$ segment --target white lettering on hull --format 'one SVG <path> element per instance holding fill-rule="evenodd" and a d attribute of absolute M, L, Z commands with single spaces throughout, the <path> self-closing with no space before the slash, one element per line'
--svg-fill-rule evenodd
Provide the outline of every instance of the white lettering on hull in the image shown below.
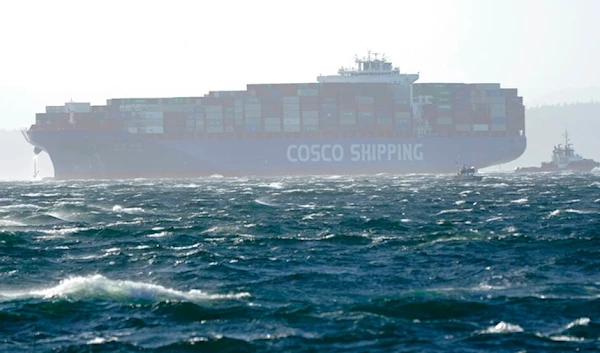
<path fill-rule="evenodd" d="M 419 143 L 415 144 L 351 144 L 349 150 L 349 154 L 347 154 L 343 146 L 339 144 L 311 144 L 289 145 L 287 149 L 287 159 L 291 162 L 323 162 L 327 163 L 342 162 L 347 158 L 353 162 L 401 161 L 422 161 L 424 158 L 422 149 L 424 144 Z"/>

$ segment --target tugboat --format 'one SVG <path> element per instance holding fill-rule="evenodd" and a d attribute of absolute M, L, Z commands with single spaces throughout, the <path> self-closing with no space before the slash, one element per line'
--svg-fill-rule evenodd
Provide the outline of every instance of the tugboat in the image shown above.
<path fill-rule="evenodd" d="M 516 173 L 539 172 L 556 172 L 563 171 L 588 172 L 595 168 L 600 166 L 600 163 L 593 160 L 584 158 L 578 154 L 576 154 L 568 137 L 568 133 L 566 130 L 564 134 L 565 140 L 564 147 L 560 144 L 554 147 L 552 155 L 552 160 L 548 162 L 542 162 L 540 167 L 517 167 L 515 170 Z"/>
<path fill-rule="evenodd" d="M 467 168 L 464 164 L 455 175 L 455 179 L 465 181 L 478 181 L 483 179 L 483 176 L 475 175 L 476 171 L 475 167 L 472 167 L 474 166 Z"/>

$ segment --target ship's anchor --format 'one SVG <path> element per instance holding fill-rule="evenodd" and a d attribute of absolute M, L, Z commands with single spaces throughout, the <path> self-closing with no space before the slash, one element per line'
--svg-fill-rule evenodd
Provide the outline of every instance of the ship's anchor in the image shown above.
<path fill-rule="evenodd" d="M 38 177 L 39 173 L 39 171 L 37 168 L 37 157 L 42 151 L 43 150 L 38 147 L 34 147 L 33 167 L 33 177 L 34 179 Z"/>

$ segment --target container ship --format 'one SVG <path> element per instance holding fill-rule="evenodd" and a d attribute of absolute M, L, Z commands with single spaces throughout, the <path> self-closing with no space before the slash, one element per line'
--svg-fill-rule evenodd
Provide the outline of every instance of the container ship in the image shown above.
<path fill-rule="evenodd" d="M 72 102 L 59 106 L 47 106 L 45 112 L 36 114 L 36 123 L 22 132 L 26 140 L 34 146 L 34 153 L 47 152 L 52 162 L 56 179 L 102 179 L 194 177 L 215 175 L 232 176 L 257 176 L 398 173 L 454 173 L 458 163 L 482 168 L 509 162 L 521 156 L 526 147 L 523 100 L 515 89 L 501 88 L 499 83 L 470 84 L 464 83 L 417 83 L 420 74 L 403 73 L 383 56 L 369 53 L 365 58 L 355 58 L 356 67 L 339 69 L 338 75 L 318 75 L 316 82 L 281 84 L 248 84 L 243 91 L 212 91 L 197 97 L 107 99 L 106 105 Z"/>

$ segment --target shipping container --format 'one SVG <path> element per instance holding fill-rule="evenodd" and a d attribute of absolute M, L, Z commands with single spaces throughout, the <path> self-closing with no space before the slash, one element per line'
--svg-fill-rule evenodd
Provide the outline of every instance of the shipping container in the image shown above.
<path fill-rule="evenodd" d="M 284 103 L 283 108 L 284 111 L 299 111 L 300 109 L 300 104 L 298 103 Z"/>
<path fill-rule="evenodd" d="M 65 111 L 67 112 L 82 113 L 90 113 L 91 111 L 91 104 L 86 102 L 82 103 L 70 102 L 65 104 Z"/>
<path fill-rule="evenodd" d="M 392 125 L 394 121 L 393 117 L 383 117 L 379 116 L 378 118 L 377 116 L 377 124 L 380 125 Z"/>
<path fill-rule="evenodd" d="M 286 96 L 284 97 L 283 98 L 283 103 L 286 104 L 294 104 L 299 105 L 300 103 L 300 97 L 296 96 Z"/>
<path fill-rule="evenodd" d="M 300 96 L 318 96 L 319 92 L 317 89 L 312 89 L 308 88 L 302 89 L 304 88 L 299 88 L 297 91 L 297 95 Z"/>
<path fill-rule="evenodd" d="M 409 112 L 400 112 L 396 111 L 395 113 L 394 111 L 394 116 L 396 119 L 400 119 L 409 120 L 411 119 L 411 113 Z"/>
<path fill-rule="evenodd" d="M 302 127 L 302 131 L 307 132 L 317 132 L 321 129 L 319 129 L 319 125 L 315 124 L 315 125 L 304 124 Z"/>
<path fill-rule="evenodd" d="M 471 124 L 455 124 L 455 127 L 456 131 L 463 132 L 467 132 L 471 131 Z"/>
<path fill-rule="evenodd" d="M 126 120 L 131 119 L 132 115 L 132 112 L 113 111 L 109 111 L 111 112 L 108 112 L 107 117 L 108 119 L 121 120 Z"/>
<path fill-rule="evenodd" d="M 476 131 L 480 132 L 489 131 L 489 125 L 487 124 L 473 124 L 472 129 L 474 132 Z"/>
<path fill-rule="evenodd" d="M 495 123 L 491 124 L 491 131 L 506 131 L 507 129 L 507 125 L 505 124 L 498 124 Z"/>
<path fill-rule="evenodd" d="M 284 125 L 284 132 L 299 132 L 300 130 L 300 125 Z"/>
<path fill-rule="evenodd" d="M 265 125 L 281 125 L 282 120 L 279 118 L 264 118 L 264 121 Z"/>
<path fill-rule="evenodd" d="M 222 113 L 223 111 L 223 106 L 221 105 L 208 105 L 204 107 L 207 114 L 210 113 Z"/>
<path fill-rule="evenodd" d="M 317 110 L 317 112 L 320 108 L 320 107 L 319 103 L 301 103 L 300 106 L 300 110 L 307 111 Z"/>
<path fill-rule="evenodd" d="M 357 119 L 355 115 L 351 116 L 340 116 L 339 121 L 340 124 L 343 125 L 354 125 L 357 123 Z"/>
<path fill-rule="evenodd" d="M 262 132 L 262 125 L 246 125 L 245 130 L 246 128 L 246 132 Z"/>
<path fill-rule="evenodd" d="M 319 112 L 316 110 L 310 110 L 308 111 L 303 111 L 301 112 L 301 116 L 304 118 L 318 118 L 319 116 Z"/>
<path fill-rule="evenodd" d="M 262 125 L 262 119 L 260 118 L 254 118 L 246 117 L 245 121 L 246 123 L 246 125 Z"/>
<path fill-rule="evenodd" d="M 362 105 L 371 105 L 374 103 L 374 99 L 373 97 L 365 96 L 357 96 L 356 99 L 357 104 Z"/>
<path fill-rule="evenodd" d="M 453 124 L 453 120 L 452 117 L 438 117 L 436 121 L 437 125 L 451 125 Z"/>
<path fill-rule="evenodd" d="M 282 131 L 281 124 L 265 124 L 264 129 L 265 132 L 280 132 Z"/>
<path fill-rule="evenodd" d="M 297 118 L 284 118 L 284 125 L 300 125 L 300 119 L 299 117 Z"/>
<path fill-rule="evenodd" d="M 301 96 L 303 97 L 299 97 L 299 103 L 302 105 L 311 104 L 315 104 L 313 105 L 318 106 L 319 102 L 320 101 L 318 96 Z"/>
<path fill-rule="evenodd" d="M 303 117 L 301 118 L 301 122 L 304 124 L 310 124 L 308 125 L 314 124 L 318 124 L 319 118 L 315 116 L 316 117 Z"/>
<path fill-rule="evenodd" d="M 257 103 L 246 103 L 244 107 L 245 112 L 252 111 L 261 111 L 262 107 L 261 108 L 261 104 Z"/>
<path fill-rule="evenodd" d="M 223 126 L 207 126 L 205 130 L 206 130 L 207 133 L 220 133 L 224 132 L 224 130 Z"/>
<path fill-rule="evenodd" d="M 283 117 L 286 118 L 300 118 L 300 111 L 284 111 L 283 113 Z"/>
<path fill-rule="evenodd" d="M 373 125 L 375 120 L 373 116 L 359 116 L 357 120 L 359 125 Z"/>
<path fill-rule="evenodd" d="M 260 118 L 262 117 L 262 113 L 259 109 L 259 111 L 245 111 L 245 117 L 248 118 Z"/>

